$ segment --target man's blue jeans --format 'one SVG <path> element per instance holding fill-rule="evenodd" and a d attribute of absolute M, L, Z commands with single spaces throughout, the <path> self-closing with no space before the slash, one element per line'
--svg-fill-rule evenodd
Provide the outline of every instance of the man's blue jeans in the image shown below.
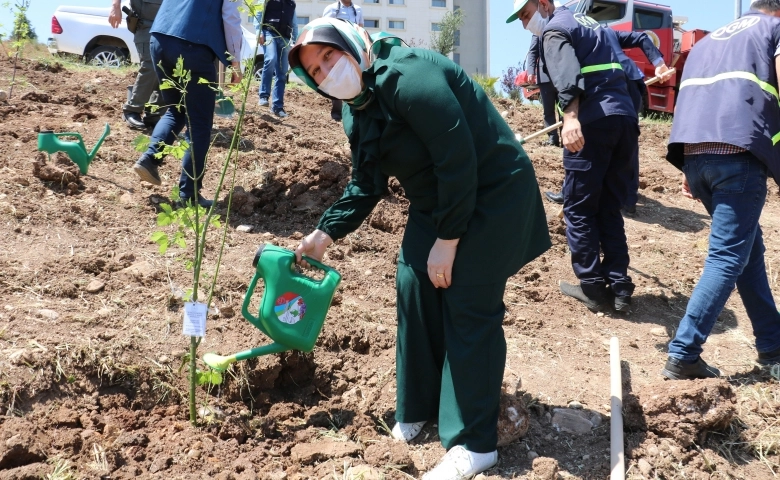
<path fill-rule="evenodd" d="M 275 79 L 273 90 L 272 112 L 277 112 L 284 109 L 284 93 L 288 68 L 288 59 L 287 55 L 289 47 L 289 42 L 274 32 L 264 29 L 263 32 L 267 43 L 264 47 L 264 62 L 261 77 L 261 83 L 259 89 L 259 97 L 269 99 L 271 95 L 272 76 Z"/>
<path fill-rule="evenodd" d="M 704 154 L 685 157 L 684 172 L 693 195 L 701 201 L 712 218 L 709 249 L 702 275 L 690 298 L 686 312 L 668 349 L 669 356 L 688 362 L 696 361 L 715 323 L 736 284 L 736 286 L 752 325 L 758 352 L 763 353 L 780 348 L 780 318 L 768 282 L 764 260 L 764 247 L 759 219 L 767 195 L 767 167 L 748 151 L 738 154 L 722 155 Z"/>
<path fill-rule="evenodd" d="M 183 59 L 183 68 L 191 72 L 191 80 L 187 85 L 185 95 L 176 88 L 161 89 L 163 103 L 170 107 L 154 128 L 146 154 L 153 155 L 159 151 L 158 143 L 162 142 L 170 146 L 186 125 L 188 127 L 185 136 L 190 145 L 182 160 L 182 170 L 179 183 L 180 196 L 185 199 L 194 199 L 196 189 L 200 192 L 207 153 L 209 148 L 216 96 L 211 85 L 199 83 L 200 77 L 213 84 L 217 81 L 214 52 L 206 45 L 196 44 L 174 37 L 153 32 L 150 44 L 151 54 L 160 83 L 167 79 L 179 82 L 173 76 L 173 71 L 180 55 Z M 182 100 L 184 96 L 184 108 L 175 108 Z"/>

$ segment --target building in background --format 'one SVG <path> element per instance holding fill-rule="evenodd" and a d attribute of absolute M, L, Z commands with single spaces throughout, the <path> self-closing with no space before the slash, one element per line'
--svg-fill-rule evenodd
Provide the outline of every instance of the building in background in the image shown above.
<path fill-rule="evenodd" d="M 459 8 L 463 11 L 465 20 L 454 53 L 449 56 L 469 74 L 481 73 L 486 75 L 489 71 L 489 8 L 487 0 L 357 0 L 357 4 L 362 7 L 365 27 L 371 32 L 382 30 L 397 35 L 411 45 L 425 48 L 429 47 L 432 32 L 438 28 L 438 23 L 446 12 Z M 296 10 L 297 20 L 300 27 L 321 16 L 324 8 L 335 0 L 296 0 Z"/>

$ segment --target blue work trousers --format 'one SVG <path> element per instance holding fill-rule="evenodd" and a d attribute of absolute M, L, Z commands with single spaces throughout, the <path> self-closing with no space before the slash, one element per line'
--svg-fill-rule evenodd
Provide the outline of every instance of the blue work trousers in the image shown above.
<path fill-rule="evenodd" d="M 581 126 L 585 141 L 584 148 L 577 153 L 564 149 L 563 162 L 565 173 L 563 189 L 565 218 L 567 224 L 566 235 L 571 254 L 573 269 L 586 295 L 596 297 L 602 295 L 606 286 L 610 286 L 616 296 L 632 295 L 634 286 L 627 272 L 629 257 L 623 219 L 620 210 L 626 199 L 633 168 L 632 159 L 638 146 L 638 125 L 635 118 L 613 114 Z M 603 260 L 599 255 L 603 251 Z"/>
<path fill-rule="evenodd" d="M 264 60 L 259 91 L 259 98 L 269 99 L 273 92 L 271 108 L 274 113 L 284 109 L 284 94 L 286 82 L 286 77 L 288 69 L 288 59 L 287 55 L 290 42 L 274 32 L 264 29 L 263 31 L 266 41 L 264 48 Z M 274 78 L 273 91 L 271 92 L 272 84 Z"/>
<path fill-rule="evenodd" d="M 191 145 L 182 158 L 182 170 L 179 183 L 180 195 L 183 199 L 195 199 L 195 190 L 200 191 L 209 145 L 215 107 L 216 94 L 211 85 L 198 83 L 201 77 L 212 84 L 216 83 L 217 77 L 215 62 L 216 56 L 209 46 L 196 44 L 174 37 L 153 32 L 150 44 L 152 58 L 157 76 L 161 84 L 167 79 L 179 82 L 172 75 L 179 57 L 183 58 L 183 68 L 190 71 L 191 77 L 184 93 L 174 87 L 161 90 L 163 101 L 169 108 L 154 128 L 146 154 L 153 155 L 159 152 L 159 142 L 171 145 L 186 125 L 185 138 Z M 179 103 L 183 103 L 183 107 L 175 108 Z"/>
<path fill-rule="evenodd" d="M 767 167 L 749 152 L 728 155 L 701 154 L 685 157 L 684 172 L 692 194 L 701 201 L 712 218 L 708 253 L 702 275 L 692 293 L 685 314 L 668 349 L 668 356 L 690 362 L 697 360 L 710 333 L 732 291 L 736 286 L 752 325 L 758 352 L 763 353 L 780 348 L 780 317 L 768 283 L 764 260 L 765 251 L 759 220 L 767 193 Z"/>
<path fill-rule="evenodd" d="M 630 207 L 635 206 L 638 200 L 639 176 L 639 150 L 637 147 L 635 155 L 632 157 L 633 173 L 630 179 L 628 194 L 624 205 Z M 641 114 L 645 107 L 643 97 L 646 90 L 643 79 L 627 81 L 629 93 L 638 116 Z"/>

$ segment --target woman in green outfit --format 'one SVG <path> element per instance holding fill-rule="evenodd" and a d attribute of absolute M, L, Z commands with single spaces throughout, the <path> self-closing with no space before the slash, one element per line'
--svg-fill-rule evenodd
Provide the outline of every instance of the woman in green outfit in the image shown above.
<path fill-rule="evenodd" d="M 321 260 L 328 245 L 358 228 L 386 191 L 389 176 L 398 178 L 411 205 L 397 266 L 397 407 L 393 437 L 407 442 L 415 437 L 427 421 L 438 421 L 439 437 L 448 452 L 437 467 L 422 477 L 427 480 L 470 478 L 497 463 L 497 420 L 506 351 L 502 322 L 505 311 L 503 295 L 507 279 L 551 246 L 544 211 L 532 165 L 516 138 L 483 91 L 461 68 L 445 57 L 428 50 L 404 47 L 398 39 L 382 33 L 371 36 L 362 28 L 342 20 L 322 18 L 306 24 L 288 58 L 295 74 L 323 96 L 344 100 L 343 125 L 352 149 L 352 177 L 342 197 L 322 215 L 316 230 L 303 239 L 295 252 Z"/>

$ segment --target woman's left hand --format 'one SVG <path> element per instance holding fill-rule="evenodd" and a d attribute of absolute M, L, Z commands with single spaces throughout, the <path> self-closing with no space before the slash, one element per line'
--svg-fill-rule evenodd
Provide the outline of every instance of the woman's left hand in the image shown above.
<path fill-rule="evenodd" d="M 459 239 L 445 240 L 441 239 L 437 239 L 430 252 L 427 264 L 427 270 L 430 280 L 436 288 L 448 288 L 451 284 L 452 276 L 452 269 Z"/>

